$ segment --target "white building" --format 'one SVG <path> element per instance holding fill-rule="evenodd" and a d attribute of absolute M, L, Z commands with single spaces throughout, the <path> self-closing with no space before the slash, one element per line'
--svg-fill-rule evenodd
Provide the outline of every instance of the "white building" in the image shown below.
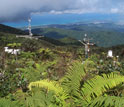
<path fill-rule="evenodd" d="M 7 53 L 15 55 L 20 54 L 20 51 L 22 50 L 18 49 L 9 49 L 8 47 L 4 47 L 4 51 Z"/>

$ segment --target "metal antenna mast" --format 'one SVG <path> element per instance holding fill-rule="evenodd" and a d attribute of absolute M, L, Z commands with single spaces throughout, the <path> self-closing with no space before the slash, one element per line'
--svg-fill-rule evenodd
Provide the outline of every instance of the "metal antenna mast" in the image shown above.
<path fill-rule="evenodd" d="M 29 18 L 28 21 L 29 23 L 28 28 L 29 32 L 29 36 L 33 36 L 32 32 L 31 31 L 31 18 Z"/>
<path fill-rule="evenodd" d="M 90 50 L 90 46 L 93 46 L 94 44 L 95 43 L 90 43 L 91 38 L 90 40 L 87 36 L 87 34 L 85 34 L 85 37 L 82 42 L 80 39 L 79 42 L 81 42 L 85 47 L 85 58 L 88 58 Z"/>

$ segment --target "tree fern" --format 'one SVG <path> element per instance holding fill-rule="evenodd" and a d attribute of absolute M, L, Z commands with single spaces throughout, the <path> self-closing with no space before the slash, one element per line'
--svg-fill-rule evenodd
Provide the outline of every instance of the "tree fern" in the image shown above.
<path fill-rule="evenodd" d="M 101 95 L 106 92 L 110 89 L 111 89 L 124 82 L 124 76 L 123 76 L 113 73 L 109 74 L 103 74 L 102 76 L 98 76 L 98 75 L 93 78 L 92 79 L 87 81 L 88 82 L 85 82 L 82 88 L 82 94 L 85 101 L 89 102 L 93 99 L 100 96 Z"/>

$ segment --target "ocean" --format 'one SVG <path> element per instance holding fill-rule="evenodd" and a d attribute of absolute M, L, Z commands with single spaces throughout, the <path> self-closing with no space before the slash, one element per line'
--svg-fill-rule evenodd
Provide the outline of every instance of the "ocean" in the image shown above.
<path fill-rule="evenodd" d="M 45 13 L 47 14 L 34 14 L 31 16 L 32 22 L 31 21 L 32 26 L 39 26 L 53 24 L 67 24 L 72 23 L 83 22 L 92 21 L 90 22 L 95 21 L 105 21 L 103 20 L 110 21 L 118 21 L 119 19 L 119 15 L 117 14 L 101 14 L 95 13 L 79 14 L 49 14 Z M 3 23 L 3 24 L 14 27 L 24 27 L 28 26 L 28 19 L 23 21 L 13 22 Z"/>

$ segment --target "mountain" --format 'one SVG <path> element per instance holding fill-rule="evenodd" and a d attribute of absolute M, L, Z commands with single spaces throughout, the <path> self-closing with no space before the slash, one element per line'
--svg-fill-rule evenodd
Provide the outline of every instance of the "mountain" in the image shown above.
<path fill-rule="evenodd" d="M 98 30 L 103 31 L 113 31 L 124 32 L 124 24 L 111 22 L 101 21 L 103 22 L 95 21 L 93 22 L 82 22 L 67 24 L 54 24 L 48 25 L 36 26 L 32 26 L 32 29 L 45 28 L 59 28 L 73 30 L 79 31 L 86 30 L 87 31 L 88 30 L 93 31 L 97 31 L 95 30 L 100 31 Z M 21 28 L 20 29 L 24 30 L 27 28 L 25 27 Z"/>
<path fill-rule="evenodd" d="M 0 25 L 0 32 L 8 33 L 13 34 L 24 34 L 22 35 L 26 34 L 27 34 L 27 33 L 19 29 L 8 26 L 1 24 Z"/>
<path fill-rule="evenodd" d="M 93 42 L 99 46 L 102 47 L 109 47 L 113 46 L 120 45 L 124 44 L 124 25 L 114 24 L 115 23 L 95 22 L 83 23 L 79 22 L 81 23 L 68 24 L 60 25 L 53 25 L 39 26 L 32 29 L 33 34 L 42 35 L 43 35 L 46 37 L 41 39 L 44 41 L 49 42 L 55 45 L 61 45 L 59 46 L 70 45 L 79 45 L 81 44 L 77 41 L 80 40 L 78 39 L 83 40 L 85 32 L 86 33 L 87 33 L 89 38 L 92 38 L 92 41 L 90 42 Z M 12 34 L 27 34 L 26 32 L 19 29 L 18 29 L 4 25 L 0 24 L 0 32 L 2 32 Z"/>
<path fill-rule="evenodd" d="M 73 24 L 55 25 L 49 25 L 38 27 L 36 28 L 36 25 L 35 28 L 31 31 L 34 33 L 55 39 L 60 39 L 64 38 L 69 37 L 79 40 L 80 39 L 82 40 L 84 38 L 84 34 L 87 33 L 89 38 L 90 38 L 94 39 L 91 41 L 94 42 L 99 46 L 104 47 L 108 47 L 124 44 L 124 25 L 121 25 L 113 23 L 97 22 L 81 23 L 82 22 Z M 69 40 L 68 42 L 70 42 Z"/>

